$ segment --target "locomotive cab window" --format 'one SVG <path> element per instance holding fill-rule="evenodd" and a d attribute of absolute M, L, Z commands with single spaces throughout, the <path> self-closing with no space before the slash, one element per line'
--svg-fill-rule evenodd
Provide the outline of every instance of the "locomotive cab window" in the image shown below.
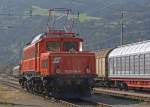
<path fill-rule="evenodd" d="M 78 42 L 64 42 L 63 47 L 64 47 L 64 51 L 78 51 Z"/>
<path fill-rule="evenodd" d="M 48 42 L 47 41 L 46 46 L 47 51 L 60 51 L 60 42 Z"/>

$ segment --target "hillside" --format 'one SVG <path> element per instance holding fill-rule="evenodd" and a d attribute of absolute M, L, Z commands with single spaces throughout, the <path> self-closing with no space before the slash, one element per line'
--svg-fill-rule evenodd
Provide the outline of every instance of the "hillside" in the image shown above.
<path fill-rule="evenodd" d="M 21 57 L 22 49 L 25 45 L 28 42 L 37 34 L 45 31 L 47 20 L 47 13 L 46 11 L 50 8 L 60 7 L 64 7 L 71 8 L 76 11 L 80 11 L 80 20 L 76 26 L 76 30 L 80 35 L 81 37 L 85 39 L 85 49 L 94 50 L 105 48 L 111 48 L 120 45 L 120 41 L 121 27 L 120 23 L 122 19 L 121 14 L 122 10 L 124 14 L 123 23 L 124 21 L 124 44 L 129 43 L 150 39 L 149 32 L 150 34 L 150 18 L 149 20 L 150 14 L 149 15 L 150 7 L 150 1 L 148 0 L 90 0 L 34 0 L 0 0 L 0 33 L 1 31 L 0 40 L 0 61 L 1 59 L 0 66 L 6 67 L 6 65 L 16 65 L 19 61 Z M 31 17 L 28 11 L 32 9 L 33 13 Z"/>

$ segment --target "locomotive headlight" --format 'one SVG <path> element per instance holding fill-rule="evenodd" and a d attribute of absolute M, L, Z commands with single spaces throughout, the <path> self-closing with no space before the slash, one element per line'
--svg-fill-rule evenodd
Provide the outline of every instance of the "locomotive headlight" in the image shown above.
<path fill-rule="evenodd" d="M 56 72 L 55 70 L 56 74 L 60 74 L 61 72 L 59 65 L 56 67 Z"/>
<path fill-rule="evenodd" d="M 88 65 L 86 68 L 86 73 L 91 73 L 91 71 Z"/>

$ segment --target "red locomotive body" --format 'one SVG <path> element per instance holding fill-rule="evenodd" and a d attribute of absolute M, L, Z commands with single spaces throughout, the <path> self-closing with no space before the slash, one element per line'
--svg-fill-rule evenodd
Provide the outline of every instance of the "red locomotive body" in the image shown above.
<path fill-rule="evenodd" d="M 82 44 L 83 40 L 77 37 L 76 38 L 74 33 L 70 33 L 59 31 L 50 31 L 50 32 L 43 34 L 38 35 L 29 45 L 24 48 L 23 53 L 23 57 L 20 67 L 21 65 L 20 71 L 22 75 L 20 79 L 20 84 L 25 88 L 30 91 L 35 92 L 42 93 L 55 96 L 58 97 L 68 97 L 75 98 L 90 95 L 91 90 L 94 84 L 94 78 L 96 74 L 95 65 L 95 58 L 94 53 L 88 52 L 83 52 L 82 49 Z"/>

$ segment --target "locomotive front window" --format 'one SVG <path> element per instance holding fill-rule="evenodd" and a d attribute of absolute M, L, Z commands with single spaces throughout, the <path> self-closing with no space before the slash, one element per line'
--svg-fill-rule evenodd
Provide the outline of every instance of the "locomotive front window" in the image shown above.
<path fill-rule="evenodd" d="M 78 43 L 76 42 L 64 42 L 63 47 L 64 45 L 64 51 L 78 51 Z"/>
<path fill-rule="evenodd" d="M 60 51 L 60 42 L 47 42 L 46 45 L 47 51 Z"/>

